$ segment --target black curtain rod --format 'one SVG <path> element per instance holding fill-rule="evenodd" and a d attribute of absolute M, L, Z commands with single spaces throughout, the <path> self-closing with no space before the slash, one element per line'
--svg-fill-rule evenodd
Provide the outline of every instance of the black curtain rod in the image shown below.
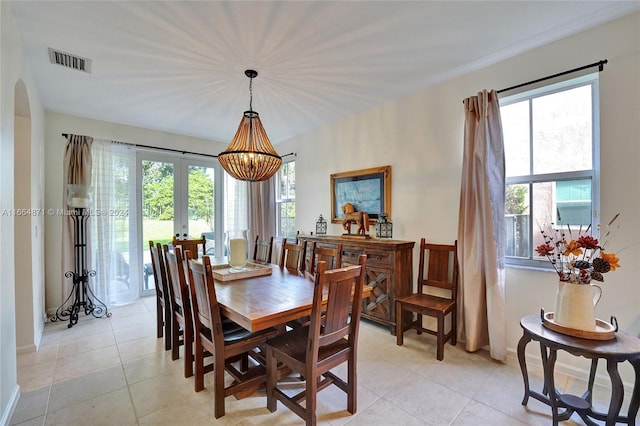
<path fill-rule="evenodd" d="M 604 68 L 604 65 L 608 63 L 607 59 L 597 62 L 562 72 L 541 78 L 523 83 L 517 85 L 502 89 L 497 91 L 497 93 L 500 93 L 518 88 L 533 84 L 565 75 L 569 74 L 597 66 L 599 68 L 599 72 L 602 72 Z"/>
<path fill-rule="evenodd" d="M 194 152 L 174 149 L 168 148 L 158 147 L 141 144 L 134 144 L 123 142 L 117 142 L 119 143 L 132 146 L 151 149 L 156 150 L 165 151 L 183 154 L 188 154 L 208 157 L 213 158 L 218 158 L 218 156 L 210 154 L 205 154 Z M 286 154 L 280 156 L 283 158 L 292 155 L 296 157 L 296 153 L 290 153 Z M 68 133 L 62 133 L 62 136 L 66 138 L 68 137 Z"/>

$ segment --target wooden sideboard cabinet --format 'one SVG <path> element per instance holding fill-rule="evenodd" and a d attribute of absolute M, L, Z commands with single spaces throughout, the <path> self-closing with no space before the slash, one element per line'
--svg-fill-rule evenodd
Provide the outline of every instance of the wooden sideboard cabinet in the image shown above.
<path fill-rule="evenodd" d="M 343 244 L 342 260 L 343 266 L 353 265 L 357 264 L 359 255 L 367 254 L 366 277 L 366 283 L 372 287 L 372 293 L 368 298 L 363 300 L 362 317 L 389 326 L 391 333 L 395 335 L 395 298 L 412 292 L 413 282 L 412 267 L 413 269 L 412 257 L 414 241 L 400 241 L 400 240 L 345 238 L 338 236 L 320 236 L 300 235 L 298 240 L 307 241 L 308 246 L 306 263 L 308 271 L 310 248 L 312 242 L 324 247 L 335 247 L 339 243 Z M 403 318 L 403 322 L 410 322 L 410 318 Z"/>

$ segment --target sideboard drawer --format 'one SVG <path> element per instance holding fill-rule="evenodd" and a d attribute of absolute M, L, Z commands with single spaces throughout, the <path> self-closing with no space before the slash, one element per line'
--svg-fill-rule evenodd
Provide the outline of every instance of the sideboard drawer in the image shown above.
<path fill-rule="evenodd" d="M 392 265 L 394 253 L 387 252 L 367 251 L 367 264 L 374 266 L 379 266 L 383 267 Z"/>
<path fill-rule="evenodd" d="M 388 267 L 392 264 L 393 258 L 393 253 L 386 252 L 382 252 L 366 251 L 367 259 L 367 264 L 382 267 Z M 342 263 L 345 265 L 354 265 L 358 264 L 358 259 L 361 254 L 363 254 L 363 250 L 352 249 L 346 248 L 348 249 L 343 249 L 342 256 Z"/>

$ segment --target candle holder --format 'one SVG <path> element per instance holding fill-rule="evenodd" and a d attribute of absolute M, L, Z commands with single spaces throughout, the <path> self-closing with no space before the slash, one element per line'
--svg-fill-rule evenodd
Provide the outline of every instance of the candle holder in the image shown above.
<path fill-rule="evenodd" d="M 67 187 L 68 196 L 67 197 L 67 205 L 75 209 L 76 208 L 81 208 L 85 209 L 90 207 L 91 198 L 90 197 L 90 191 L 89 187 L 85 185 L 73 184 L 68 184 Z"/>
<path fill-rule="evenodd" d="M 231 268 L 231 271 L 237 272 L 245 270 L 248 256 L 247 254 L 248 250 L 247 245 L 247 230 L 232 230 L 227 232 L 229 252 L 229 264 Z"/>

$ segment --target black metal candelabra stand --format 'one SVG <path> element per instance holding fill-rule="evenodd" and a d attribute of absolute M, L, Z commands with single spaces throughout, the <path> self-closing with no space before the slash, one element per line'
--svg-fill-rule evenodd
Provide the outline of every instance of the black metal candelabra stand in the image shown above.
<path fill-rule="evenodd" d="M 100 299 L 95 296 L 89 283 L 89 278 L 96 276 L 96 270 L 87 270 L 87 232 L 86 228 L 89 215 L 85 208 L 74 208 L 71 212 L 71 217 L 73 222 L 74 234 L 74 270 L 65 272 L 65 278 L 71 278 L 73 282 L 73 288 L 69 295 L 56 311 L 56 315 L 50 321 L 65 321 L 69 319 L 68 329 L 72 327 L 78 322 L 80 310 L 84 310 L 85 315 L 92 314 L 95 318 L 110 317 L 111 314 L 106 306 Z"/>

